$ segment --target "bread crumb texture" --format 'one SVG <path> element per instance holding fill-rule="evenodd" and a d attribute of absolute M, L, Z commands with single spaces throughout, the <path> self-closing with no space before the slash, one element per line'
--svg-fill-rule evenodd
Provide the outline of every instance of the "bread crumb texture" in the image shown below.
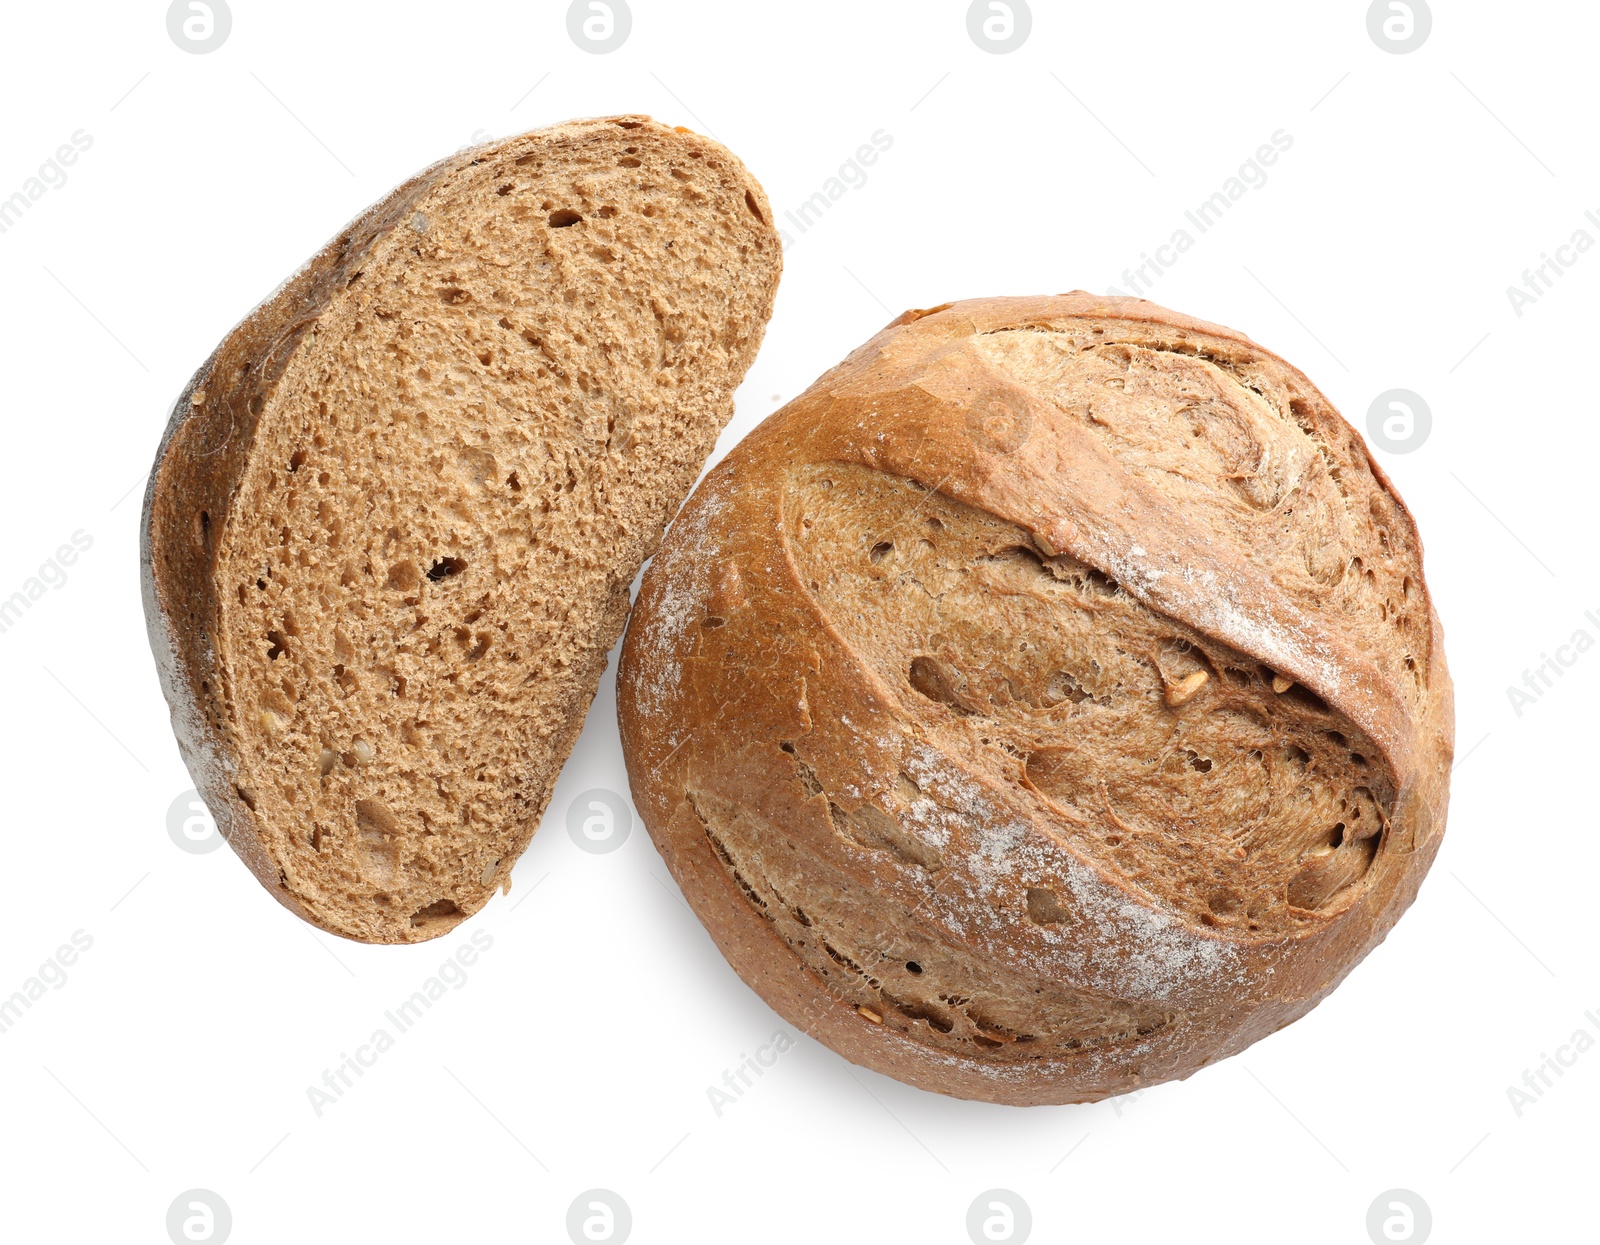
<path fill-rule="evenodd" d="M 281 900 L 317 925 L 355 939 L 403 943 L 439 936 L 487 902 L 533 834 L 626 616 L 630 583 L 708 456 L 769 317 L 781 256 L 763 193 L 734 157 L 712 141 L 634 116 L 573 123 L 471 150 L 428 171 L 363 216 L 227 340 L 185 393 L 152 478 L 147 521 L 147 613 L 187 760 L 229 839 Z"/>
<path fill-rule="evenodd" d="M 1285 1025 L 1315 1005 L 1380 939 L 1413 897 L 1442 835 L 1453 732 L 1450 685 L 1412 519 L 1355 434 L 1302 374 L 1238 334 L 1143 303 L 1078 295 L 965 302 L 902 318 L 761 427 L 705 479 L 647 574 L 626 642 L 618 694 L 627 760 L 642 815 L 693 905 L 739 972 L 785 1016 L 857 1062 L 944 1093 L 1014 1103 L 1086 1101 L 1184 1075 Z"/>

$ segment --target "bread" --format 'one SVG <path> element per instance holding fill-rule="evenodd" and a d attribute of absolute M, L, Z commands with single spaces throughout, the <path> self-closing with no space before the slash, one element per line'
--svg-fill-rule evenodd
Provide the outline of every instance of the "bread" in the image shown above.
<path fill-rule="evenodd" d="M 470 149 L 426 170 L 365 212 L 229 335 L 180 395 L 150 478 L 142 527 L 143 590 L 151 642 L 185 762 L 224 835 L 274 897 L 309 922 L 351 939 L 398 944 L 439 937 L 488 901 L 532 836 L 625 620 L 631 582 L 703 466 L 764 332 L 780 271 L 780 247 L 764 192 L 733 155 L 711 140 L 634 115 L 575 122 Z"/>
<path fill-rule="evenodd" d="M 1012 1104 L 1085 1102 L 1190 1074 L 1305 1015 L 1375 946 L 1414 897 L 1443 834 L 1453 733 L 1452 691 L 1413 519 L 1358 436 L 1302 373 L 1240 334 L 1136 300 L 1082 294 L 985 299 L 906 313 L 750 435 L 699 485 L 646 574 L 625 641 L 618 685 L 620 725 L 636 804 L 685 896 L 735 970 L 786 1019 L 858 1064 L 945 1094 Z"/>

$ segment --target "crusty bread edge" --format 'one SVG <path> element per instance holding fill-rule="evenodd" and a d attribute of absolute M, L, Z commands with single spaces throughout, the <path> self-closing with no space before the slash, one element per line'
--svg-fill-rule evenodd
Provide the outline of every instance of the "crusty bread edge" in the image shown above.
<path fill-rule="evenodd" d="M 265 399 L 278 377 L 254 366 L 232 386 L 218 372 L 225 360 L 249 353 L 239 348 L 298 313 L 307 323 L 317 319 L 379 235 L 396 226 L 406 209 L 459 165 L 460 155 L 437 162 L 366 209 L 235 325 L 191 378 L 173 404 L 145 489 L 140 526 L 140 581 L 148 637 L 181 756 L 226 841 L 274 897 L 302 920 L 335 933 L 302 905 L 286 885 L 249 808 L 234 785 L 238 767 L 221 728 L 208 717 L 208 708 L 225 722 L 226 708 L 216 685 L 220 677 L 212 629 L 219 618 L 219 603 L 207 590 L 210 575 L 184 576 L 191 582 L 171 584 L 171 592 L 197 591 L 203 634 L 187 633 L 168 601 L 168 588 L 155 563 L 163 541 L 181 542 L 177 516 L 160 514 L 168 472 L 194 465 L 197 458 L 220 456 L 208 500 L 230 502 L 247 466 L 260 407 L 252 412 L 252 399 Z M 218 410 L 225 412 L 229 424 L 209 450 L 184 446 L 181 465 L 171 458 L 177 440 L 200 419 L 216 419 Z M 184 569 L 214 571 L 216 549 L 212 546 Z M 227 510 L 218 509 L 219 529 Z"/>

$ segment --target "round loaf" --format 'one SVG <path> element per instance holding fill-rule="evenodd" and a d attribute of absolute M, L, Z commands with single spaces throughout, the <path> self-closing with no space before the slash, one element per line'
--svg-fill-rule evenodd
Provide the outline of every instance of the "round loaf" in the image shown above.
<path fill-rule="evenodd" d="M 1078 294 L 975 300 L 905 314 L 757 429 L 703 480 L 647 572 L 629 627 L 618 684 L 620 725 L 636 804 L 684 894 L 736 971 L 782 1016 L 853 1061 L 923 1088 L 1015 1105 L 1089 1101 L 1190 1074 L 1305 1015 L 1382 939 L 1411 901 L 1442 840 L 1453 739 L 1453 696 L 1414 521 L 1359 437 L 1301 372 L 1236 332 L 1132 300 Z"/>

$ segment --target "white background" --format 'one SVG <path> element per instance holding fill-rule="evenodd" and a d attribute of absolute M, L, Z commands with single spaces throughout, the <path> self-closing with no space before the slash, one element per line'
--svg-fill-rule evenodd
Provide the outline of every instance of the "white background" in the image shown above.
<path fill-rule="evenodd" d="M 612 55 L 585 54 L 566 35 L 565 3 L 496 0 L 446 5 L 234 0 L 232 36 L 216 53 L 192 56 L 168 39 L 164 2 L 7 5 L 0 93 L 0 197 L 12 193 L 78 129 L 94 144 L 0 239 L 5 474 L 0 598 L 18 590 L 75 530 L 94 545 L 0 640 L 7 892 L 0 910 L 0 997 L 17 988 L 80 928 L 94 944 L 0 1041 L 0 1214 L 6 1240 L 162 1242 L 173 1197 L 203 1187 L 232 1207 L 234 1241 L 564 1241 L 568 1203 L 593 1186 L 627 1200 L 636 1241 L 965 1240 L 968 1204 L 996 1186 L 1027 1201 L 1036 1241 L 1365 1241 L 1368 1205 L 1397 1186 L 1429 1203 L 1437 1242 L 1590 1240 L 1600 1053 L 1586 1053 L 1518 1116 L 1506 1092 L 1581 1027 L 1600 1037 L 1594 882 L 1600 854 L 1593 787 L 1600 652 L 1588 653 L 1519 717 L 1505 690 L 1600 610 L 1593 366 L 1600 253 L 1588 253 L 1519 318 L 1505 291 L 1597 211 L 1592 4 L 1436 3 L 1431 38 L 1409 56 L 1375 47 L 1360 3 L 1035 3 L 1033 35 L 1009 56 L 975 47 L 960 2 L 634 3 L 632 37 Z M 1458 694 L 1458 763 L 1445 845 L 1413 911 L 1331 999 L 1303 1021 L 1189 1080 L 1097 1106 L 1016 1109 L 944 1099 L 860 1070 L 804 1037 L 719 1118 L 706 1090 L 784 1025 L 730 972 L 679 897 L 642 827 L 609 856 L 582 853 L 565 831 L 567 805 L 588 788 L 625 789 L 609 675 L 511 892 L 443 941 L 370 948 L 316 933 L 279 908 L 228 851 L 187 855 L 167 836 L 166 809 L 190 784 L 172 740 L 139 609 L 136 531 L 142 485 L 174 394 L 234 322 L 362 208 L 419 167 L 478 138 L 624 110 L 711 132 L 743 158 L 780 210 L 798 208 L 877 129 L 894 139 L 868 178 L 790 245 L 777 310 L 721 451 L 903 309 L 980 295 L 1107 289 L 1281 128 L 1294 146 L 1153 288 L 1157 302 L 1244 330 L 1301 366 L 1360 428 L 1377 393 L 1402 386 L 1426 397 L 1434 430 L 1412 454 L 1377 454 L 1418 516 Z M 319 1119 L 305 1093 L 476 929 L 494 937 L 470 975 Z"/>

